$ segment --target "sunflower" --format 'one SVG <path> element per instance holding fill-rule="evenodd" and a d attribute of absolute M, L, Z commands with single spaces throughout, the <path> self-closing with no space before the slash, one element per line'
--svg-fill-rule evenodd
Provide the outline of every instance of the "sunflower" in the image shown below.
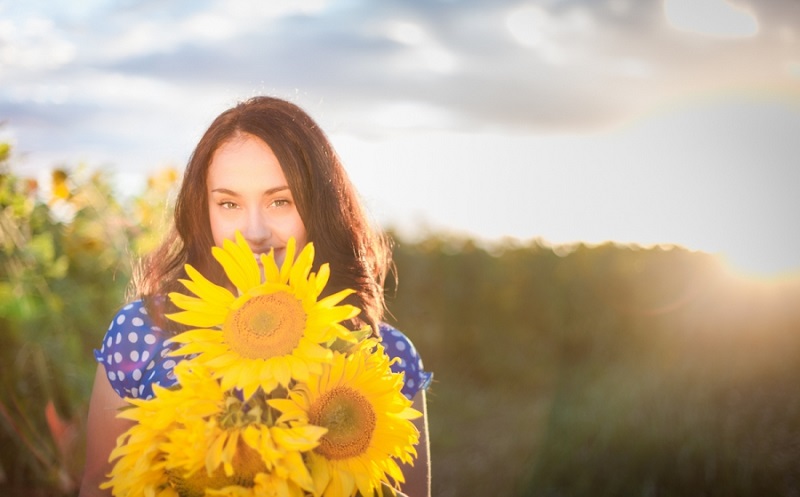
<path fill-rule="evenodd" d="M 100 488 L 113 488 L 113 493 L 118 496 L 151 495 L 162 497 L 179 497 L 178 493 L 170 486 L 161 446 L 169 441 L 167 433 L 178 425 L 178 420 L 182 418 L 202 418 L 218 411 L 217 404 L 223 399 L 216 383 L 205 381 L 203 371 L 198 369 L 189 370 L 180 363 L 174 371 L 184 386 L 179 389 L 167 389 L 154 384 L 155 397 L 149 400 L 129 398 L 130 406 L 120 411 L 117 417 L 137 422 L 119 437 L 115 449 L 110 453 L 109 461 L 117 460 L 110 474 L 110 480 L 101 484 Z"/>
<path fill-rule="evenodd" d="M 285 399 L 273 399 L 266 401 L 282 413 L 279 421 L 316 425 L 327 429 L 318 446 L 309 453 L 308 462 L 315 488 L 315 494 L 327 497 L 352 497 L 357 491 L 364 495 L 371 495 L 375 492 L 381 493 L 383 484 L 396 485 L 405 481 L 396 460 L 410 465 L 417 453 L 414 447 L 419 441 L 419 433 L 411 421 L 422 414 L 411 407 L 411 401 L 401 394 L 402 376 L 391 372 L 389 359 L 376 341 L 371 339 L 364 342 L 350 355 L 335 353 L 331 364 L 324 366 L 323 374 L 295 387 Z"/>
<path fill-rule="evenodd" d="M 218 495 L 270 495 L 266 491 L 253 493 L 265 484 L 286 496 L 303 495 L 304 491 L 313 491 L 314 482 L 300 455 L 317 446 L 326 429 L 306 424 L 277 422 L 277 415 L 261 395 L 244 401 L 232 391 L 224 391 L 203 365 L 184 360 L 174 368 L 180 386 L 168 389 L 155 386 L 155 396 L 151 399 L 128 399 L 133 406 L 120 412 L 119 417 L 137 422 L 119 438 L 109 460 L 118 459 L 111 472 L 111 479 L 100 488 L 113 488 L 115 495 L 131 496 L 148 495 L 163 497 L 200 497 L 213 490 Z"/>
<path fill-rule="evenodd" d="M 355 343 L 357 334 L 349 331 L 341 323 L 356 316 L 361 311 L 352 305 L 338 305 L 354 291 L 347 289 L 318 300 L 330 276 L 329 264 L 323 264 L 317 273 L 311 272 L 314 255 L 313 243 L 307 244 L 295 259 L 295 241 L 291 238 L 287 244 L 285 260 L 279 269 L 272 250 L 269 255 L 260 255 L 261 269 L 243 236 L 237 231 L 235 242 L 226 239 L 222 247 L 212 247 L 212 253 L 237 291 L 237 295 L 209 281 L 190 265 L 185 266 L 189 279 L 180 282 L 197 297 L 174 293 L 169 295 L 174 304 L 183 311 L 166 316 L 179 323 L 196 327 L 171 339 L 184 345 L 174 355 L 198 354 L 193 360 L 209 366 L 221 381 L 223 389 L 240 388 L 247 399 L 260 387 L 268 393 L 278 386 L 287 387 L 292 380 L 307 381 L 310 373 L 320 374 L 323 364 L 330 362 L 332 355 L 329 346 L 338 340 Z"/>

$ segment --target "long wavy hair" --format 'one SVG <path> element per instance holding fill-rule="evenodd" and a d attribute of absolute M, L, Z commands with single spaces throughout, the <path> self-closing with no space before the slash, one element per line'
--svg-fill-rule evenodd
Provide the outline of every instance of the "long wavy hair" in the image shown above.
<path fill-rule="evenodd" d="M 173 225 L 161 245 L 138 265 L 130 292 L 138 298 L 144 298 L 154 317 L 160 316 L 172 306 L 162 298 L 172 291 L 184 291 L 178 280 L 186 277 L 184 266 L 189 263 L 218 285 L 225 285 L 226 279 L 221 267 L 212 257 L 210 248 L 214 245 L 209 220 L 206 176 L 214 153 L 225 142 L 246 133 L 262 139 L 272 150 L 278 159 L 306 229 L 307 237 L 315 246 L 315 271 L 324 262 L 330 263 L 331 276 L 324 294 L 331 294 L 345 288 L 356 290 L 345 302 L 357 306 L 363 312 L 348 325 L 354 328 L 368 324 L 376 330 L 385 309 L 383 290 L 385 279 L 392 269 L 391 245 L 386 235 L 368 220 L 357 193 L 327 137 L 314 120 L 297 105 L 277 98 L 261 96 L 244 101 L 220 114 L 212 123 L 197 145 L 189 160 L 175 204 Z M 161 319 L 161 324 L 174 330 L 176 326 Z"/>

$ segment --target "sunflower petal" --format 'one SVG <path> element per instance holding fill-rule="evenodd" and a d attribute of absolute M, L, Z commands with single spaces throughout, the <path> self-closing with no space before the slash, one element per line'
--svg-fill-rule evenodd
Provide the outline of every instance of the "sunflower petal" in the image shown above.
<path fill-rule="evenodd" d="M 277 266 L 274 256 L 274 248 L 267 254 L 261 254 L 260 259 L 264 272 L 264 282 L 276 283 L 280 283 L 280 270 Z"/>
<path fill-rule="evenodd" d="M 280 271 L 280 283 L 286 284 L 288 283 L 291 270 L 295 261 L 296 241 L 294 237 L 290 237 L 287 243 L 285 250 L 284 259 Z"/>
<path fill-rule="evenodd" d="M 338 292 L 334 294 L 328 296 L 318 301 L 318 305 L 321 307 L 332 307 L 338 304 L 348 296 L 356 292 L 351 289 L 346 289 Z"/>
<path fill-rule="evenodd" d="M 321 293 L 324 289 L 328 282 L 330 277 L 330 267 L 328 263 L 323 263 L 320 267 L 315 280 L 315 298 L 318 298 Z"/>
<path fill-rule="evenodd" d="M 212 247 L 212 254 L 217 261 L 222 265 L 227 276 L 236 288 L 243 292 L 258 284 L 257 279 L 254 284 L 253 274 L 248 275 L 238 260 L 230 251 L 222 249 L 218 247 Z M 226 240 L 225 247 L 235 246 L 233 243 Z"/>
<path fill-rule="evenodd" d="M 289 284 L 294 287 L 301 285 L 301 281 L 306 281 L 310 272 L 315 253 L 313 244 L 309 243 L 303 249 L 298 256 L 291 268 L 289 279 Z M 284 260 L 284 265 L 287 263 Z"/>
<path fill-rule="evenodd" d="M 289 452 L 286 457 L 285 461 L 289 471 L 289 476 L 291 480 L 307 491 L 313 491 L 314 483 L 312 478 L 299 452 Z"/>
<path fill-rule="evenodd" d="M 185 264 L 185 271 L 191 280 L 180 279 L 181 283 L 190 291 L 205 301 L 210 302 L 228 303 L 234 299 L 233 294 L 223 287 L 217 285 L 205 278 L 202 274 L 189 264 Z"/>
<path fill-rule="evenodd" d="M 208 328 L 221 325 L 218 314 L 210 314 L 193 311 L 182 311 L 184 312 L 173 313 L 164 315 L 169 319 L 184 325 Z"/>

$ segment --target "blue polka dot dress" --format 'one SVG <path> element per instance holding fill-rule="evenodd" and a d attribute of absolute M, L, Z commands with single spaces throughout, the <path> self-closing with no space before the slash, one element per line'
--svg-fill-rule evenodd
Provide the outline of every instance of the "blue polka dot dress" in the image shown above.
<path fill-rule="evenodd" d="M 154 324 L 142 300 L 137 300 L 125 306 L 116 314 L 107 331 L 100 349 L 94 351 L 95 359 L 104 366 L 108 380 L 117 394 L 123 397 L 150 399 L 153 395 L 153 384 L 168 387 L 177 383 L 173 370 L 180 358 L 167 355 L 179 348 L 179 344 L 169 341 L 169 334 Z M 410 399 L 420 391 L 428 388 L 433 375 L 424 370 L 422 361 L 411 341 L 400 331 L 386 324 L 380 324 L 379 332 L 388 357 L 397 359 L 391 366 L 394 373 L 404 373 L 403 394 Z"/>

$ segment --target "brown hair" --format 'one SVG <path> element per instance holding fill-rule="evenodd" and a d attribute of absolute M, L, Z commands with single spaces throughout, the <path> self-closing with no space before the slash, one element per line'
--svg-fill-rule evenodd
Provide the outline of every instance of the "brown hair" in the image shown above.
<path fill-rule="evenodd" d="M 325 294 L 330 294 L 345 288 L 352 288 L 356 292 L 345 301 L 360 308 L 362 312 L 350 326 L 372 325 L 375 330 L 382 318 L 384 309 L 383 287 L 386 276 L 391 267 L 390 243 L 384 233 L 371 225 L 361 205 L 360 200 L 337 155 L 324 133 L 308 114 L 296 105 L 281 99 L 261 96 L 249 99 L 224 112 L 214 120 L 197 145 L 184 172 L 182 185 L 175 204 L 174 225 L 159 248 L 142 261 L 133 286 L 134 292 L 152 305 L 153 297 L 184 289 L 177 280 L 186 277 L 184 267 L 188 262 L 216 284 L 223 285 L 226 279 L 219 265 L 212 257 L 210 247 L 214 245 L 209 222 L 206 179 L 208 169 L 214 153 L 222 144 L 245 132 L 264 141 L 272 150 L 278 159 L 306 229 L 307 237 L 315 246 L 315 271 L 323 261 L 330 263 L 331 275 Z"/>

